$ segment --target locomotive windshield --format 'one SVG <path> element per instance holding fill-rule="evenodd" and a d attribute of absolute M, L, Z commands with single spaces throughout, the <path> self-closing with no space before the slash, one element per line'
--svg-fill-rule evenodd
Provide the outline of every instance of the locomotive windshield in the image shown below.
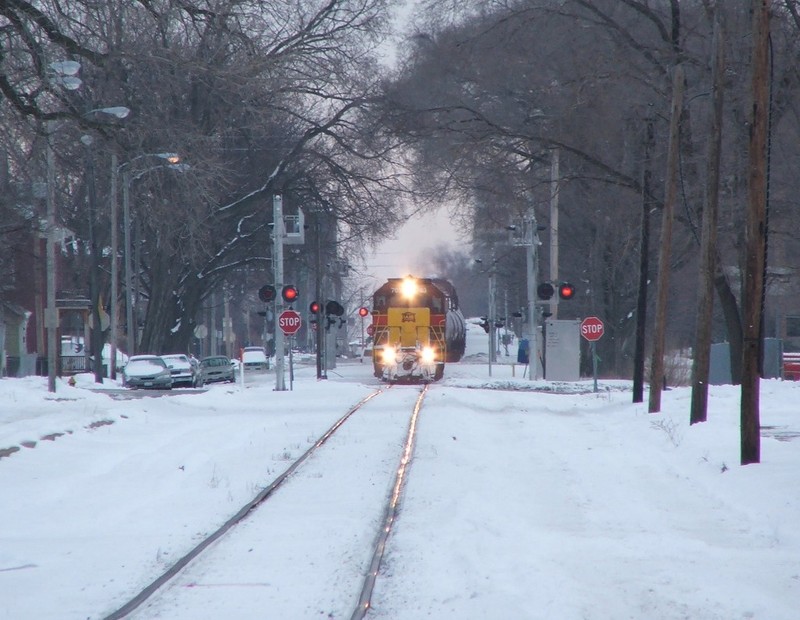
<path fill-rule="evenodd" d="M 400 291 L 393 290 L 387 293 L 376 294 L 374 298 L 374 309 L 377 311 L 383 311 L 389 307 L 429 307 L 433 313 L 440 314 L 445 313 L 444 301 L 443 297 L 425 292 L 419 293 L 415 296 L 411 298 L 407 297 Z"/>

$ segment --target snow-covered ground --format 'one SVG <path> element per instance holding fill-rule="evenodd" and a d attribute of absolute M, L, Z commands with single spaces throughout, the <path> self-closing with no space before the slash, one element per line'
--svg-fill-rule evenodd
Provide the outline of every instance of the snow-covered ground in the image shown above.
<path fill-rule="evenodd" d="M 590 619 L 797 620 L 800 611 L 800 383 L 772 380 L 761 383 L 762 464 L 739 467 L 739 389 L 728 385 L 710 388 L 709 422 L 689 427 L 689 388 L 665 391 L 662 414 L 647 414 L 646 404 L 633 404 L 628 381 L 601 381 L 595 394 L 591 380 L 560 386 L 523 378 L 521 366 L 493 365 L 463 363 L 448 366 L 444 381 L 432 387 L 419 417 L 419 434 L 400 513 L 388 545 L 369 617 L 397 620 L 440 619 Z M 316 381 L 313 367 L 297 368 L 292 391 L 274 392 L 274 376 L 250 377 L 245 385 L 211 385 L 206 391 L 116 401 L 83 375 L 75 388 L 59 381 L 57 393 L 48 394 L 46 378 L 0 379 L 0 524 L 0 620 L 102 619 L 234 514 L 351 407 L 379 384 L 359 361 L 339 364 L 326 381 Z M 327 518 L 343 501 L 337 469 L 356 448 L 367 454 L 396 440 L 386 435 L 398 421 L 372 407 L 331 445 L 296 472 L 297 482 L 314 485 L 314 498 L 282 488 L 273 500 L 298 502 L 292 518 L 255 514 L 244 523 L 261 545 L 246 563 L 191 565 L 191 577 L 133 615 L 137 618 L 264 618 L 286 620 L 349 618 L 359 592 L 318 592 L 317 584 L 344 583 L 363 574 L 380 518 L 366 509 L 352 516 L 354 530 L 368 533 L 348 542 Z M 363 474 L 376 485 L 382 498 L 389 483 L 383 464 L 372 464 Z M 208 550 L 223 563 L 242 536 L 236 532 Z M 309 549 L 309 560 L 281 566 L 285 546 Z"/>

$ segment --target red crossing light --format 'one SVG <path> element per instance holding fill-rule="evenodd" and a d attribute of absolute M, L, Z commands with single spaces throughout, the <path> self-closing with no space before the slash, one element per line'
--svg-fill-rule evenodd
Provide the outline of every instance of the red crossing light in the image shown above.
<path fill-rule="evenodd" d="M 319 314 L 321 311 L 321 306 L 319 302 L 315 301 L 314 301 L 310 303 L 309 308 L 309 312 L 312 314 Z"/>
<path fill-rule="evenodd" d="M 359 316 L 363 318 L 369 315 L 369 309 L 365 307 L 360 307 L 358 311 Z"/>
<path fill-rule="evenodd" d="M 287 303 L 291 303 L 296 302 L 299 296 L 299 293 L 297 289 L 294 285 L 285 285 L 282 289 L 281 293 L 283 300 Z"/>
<path fill-rule="evenodd" d="M 575 288 L 569 283 L 564 282 L 559 285 L 559 296 L 561 299 L 568 300 L 573 298 L 575 294 Z"/>

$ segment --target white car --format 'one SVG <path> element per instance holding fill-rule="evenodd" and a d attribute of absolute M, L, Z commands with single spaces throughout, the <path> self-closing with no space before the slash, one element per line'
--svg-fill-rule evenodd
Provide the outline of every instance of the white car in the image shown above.
<path fill-rule="evenodd" d="M 160 356 L 171 371 L 173 386 L 200 387 L 203 385 L 203 376 L 197 365 L 193 364 L 189 357 L 184 354 L 170 354 Z"/>
<path fill-rule="evenodd" d="M 154 355 L 138 355 L 130 357 L 123 371 L 123 387 L 136 388 L 171 389 L 173 385 L 171 372 L 162 358 Z"/>
<path fill-rule="evenodd" d="M 269 366 L 268 360 L 264 351 L 261 347 L 245 347 L 242 353 L 242 361 L 245 371 L 264 371 L 268 370 Z"/>

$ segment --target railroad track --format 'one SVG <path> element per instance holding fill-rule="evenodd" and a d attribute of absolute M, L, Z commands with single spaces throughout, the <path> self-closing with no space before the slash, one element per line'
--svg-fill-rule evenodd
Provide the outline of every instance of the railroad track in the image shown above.
<path fill-rule="evenodd" d="M 105 619 L 168 617 L 172 619 L 235 617 L 295 618 L 308 617 L 363 619 L 369 610 L 372 590 L 380 570 L 383 552 L 399 508 L 403 486 L 413 452 L 418 417 L 428 388 L 404 387 L 376 390 L 347 411 L 304 453 L 219 528 L 196 544 L 193 548 L 119 608 L 108 614 Z M 329 505 L 314 500 L 336 484 L 337 500 Z M 320 540 L 319 532 L 329 532 L 327 549 L 309 548 L 311 540 Z M 318 566 L 331 565 L 329 571 L 320 571 Z M 233 591 L 236 609 L 230 609 Z M 323 583 L 315 583 L 323 572 Z"/>

